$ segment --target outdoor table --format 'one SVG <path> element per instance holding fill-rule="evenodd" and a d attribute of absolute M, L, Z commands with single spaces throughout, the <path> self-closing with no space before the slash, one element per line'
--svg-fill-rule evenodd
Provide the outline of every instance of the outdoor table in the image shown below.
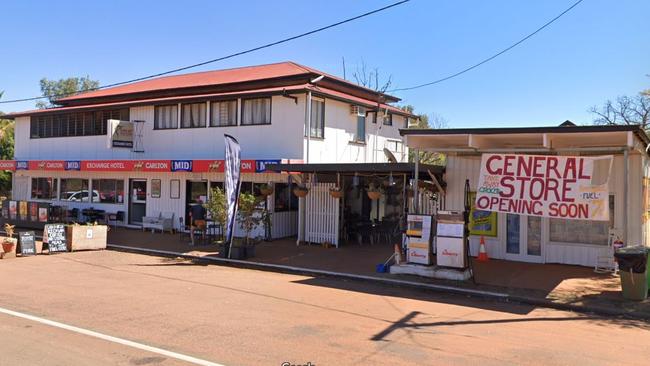
<path fill-rule="evenodd" d="M 83 215 L 88 218 L 88 220 L 92 222 L 97 220 L 97 219 L 101 217 L 103 218 L 105 214 L 105 210 L 103 210 L 88 208 L 90 209 L 83 209 L 82 212 Z"/>

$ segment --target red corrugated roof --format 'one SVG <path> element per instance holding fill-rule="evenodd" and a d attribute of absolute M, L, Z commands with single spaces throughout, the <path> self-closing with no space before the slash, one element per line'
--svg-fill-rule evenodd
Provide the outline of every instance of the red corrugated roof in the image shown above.
<path fill-rule="evenodd" d="M 58 99 L 61 104 L 74 101 L 81 102 L 89 99 L 152 92 L 159 92 L 169 90 L 214 86 L 265 80 L 312 74 L 323 75 L 330 79 L 340 83 L 347 84 L 352 88 L 364 90 L 373 94 L 378 92 L 343 79 L 306 66 L 291 62 L 282 62 L 280 63 L 235 68 L 161 77 L 94 91 L 87 92 Z M 388 100 L 399 101 L 396 97 L 385 95 Z"/>
<path fill-rule="evenodd" d="M 358 97 L 342 92 L 327 88 L 320 87 L 316 85 L 308 84 L 307 87 L 315 93 L 318 93 L 335 98 L 344 100 L 362 105 L 371 108 L 377 108 L 377 101 L 372 100 Z M 414 118 L 419 117 L 394 106 L 389 105 L 384 103 L 379 103 L 380 109 L 386 109 L 392 113 L 408 116 Z"/>
<path fill-rule="evenodd" d="M 94 104 L 78 106 L 60 107 L 32 110 L 7 114 L 1 117 L 10 119 L 23 116 L 27 116 L 50 113 L 57 112 L 76 111 L 113 107 L 139 105 L 156 103 L 157 104 L 168 102 L 182 102 L 183 100 L 206 99 L 234 96 L 244 96 L 251 94 L 277 93 L 282 91 L 293 92 L 304 90 L 308 87 L 306 83 L 301 85 L 295 85 L 284 87 L 278 87 L 258 89 L 234 92 L 215 93 L 195 95 L 158 98 L 154 98 L 126 101 Z"/>
<path fill-rule="evenodd" d="M 327 88 L 320 87 L 310 84 L 301 84 L 282 87 L 265 88 L 242 91 L 202 94 L 156 98 L 152 98 L 126 101 L 104 103 L 76 106 L 60 107 L 34 110 L 12 113 L 2 116 L 9 119 L 24 116 L 38 115 L 47 113 L 73 111 L 79 111 L 92 109 L 139 105 L 152 104 L 158 104 L 168 102 L 181 102 L 185 100 L 190 100 L 231 97 L 241 97 L 254 94 L 277 94 L 283 91 L 291 93 L 307 90 L 311 90 L 315 93 L 371 108 L 377 108 L 377 101 L 359 97 L 346 93 Z M 385 109 L 393 113 L 408 116 L 414 118 L 418 117 L 408 113 L 396 107 L 384 103 L 380 103 L 380 108 Z"/>

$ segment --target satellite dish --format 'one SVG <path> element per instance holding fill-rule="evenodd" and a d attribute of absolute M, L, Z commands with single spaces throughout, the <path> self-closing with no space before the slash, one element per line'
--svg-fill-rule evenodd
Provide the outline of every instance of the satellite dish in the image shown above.
<path fill-rule="evenodd" d="M 383 151 L 389 163 L 396 163 L 398 162 L 394 155 L 391 151 L 386 148 L 383 148 Z"/>

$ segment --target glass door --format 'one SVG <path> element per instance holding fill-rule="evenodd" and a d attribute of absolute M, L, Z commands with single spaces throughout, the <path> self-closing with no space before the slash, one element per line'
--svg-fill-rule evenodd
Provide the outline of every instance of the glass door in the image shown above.
<path fill-rule="evenodd" d="M 142 223 L 142 219 L 146 214 L 147 181 L 144 179 L 129 179 L 129 224 L 137 225 Z"/>
<path fill-rule="evenodd" d="M 542 221 L 541 217 L 533 216 L 528 216 L 512 214 L 506 214 L 506 259 L 511 260 L 529 262 L 542 262 L 542 240 L 541 236 L 542 230 Z"/>

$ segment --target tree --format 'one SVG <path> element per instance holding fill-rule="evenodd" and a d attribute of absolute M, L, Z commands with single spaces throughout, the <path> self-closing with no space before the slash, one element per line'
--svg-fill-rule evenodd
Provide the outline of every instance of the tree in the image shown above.
<path fill-rule="evenodd" d="M 10 120 L 2 119 L 2 112 L 0 112 L 0 160 L 12 160 L 14 157 L 14 122 Z M 0 196 L 8 197 L 12 186 L 12 176 L 10 172 L 6 171 L 0 171 Z M 3 92 L 0 92 L 0 99 L 2 96 Z"/>
<path fill-rule="evenodd" d="M 408 127 L 410 128 L 425 129 L 441 129 L 448 128 L 448 121 L 443 117 L 438 114 L 434 113 L 430 116 L 426 114 L 418 114 L 417 123 Z M 421 163 L 435 165 L 446 165 L 446 156 L 442 153 L 426 151 L 420 151 L 419 156 L 419 160 Z M 401 107 L 401 109 L 411 114 L 415 114 L 415 108 L 409 104 L 405 106 Z M 409 150 L 409 162 L 415 162 L 415 150 Z"/>
<path fill-rule="evenodd" d="M 40 81 L 40 88 L 43 96 L 48 98 L 48 102 L 40 101 L 36 103 L 37 108 L 41 109 L 53 107 L 56 100 L 68 96 L 81 92 L 93 90 L 97 89 L 99 86 L 99 81 L 90 79 L 89 75 L 84 77 L 70 77 L 65 79 L 51 80 L 43 77 Z"/>
<path fill-rule="evenodd" d="M 221 228 L 225 228 L 227 223 L 227 200 L 224 192 L 221 188 L 217 187 L 211 190 L 210 198 L 205 205 L 206 209 L 209 211 L 210 215 L 221 227 Z"/>
<path fill-rule="evenodd" d="M 590 112 L 596 115 L 594 123 L 600 125 L 640 125 L 645 130 L 650 129 L 650 89 L 641 92 L 634 96 L 620 96 L 613 101 L 608 99 L 602 107 L 591 107 Z"/>
<path fill-rule="evenodd" d="M 388 79 L 380 85 L 380 79 L 378 67 L 370 70 L 363 59 L 360 66 L 358 65 L 356 69 L 353 73 L 353 77 L 357 84 L 367 88 L 372 89 L 381 93 L 385 93 L 392 84 L 392 75 L 389 75 Z"/>

